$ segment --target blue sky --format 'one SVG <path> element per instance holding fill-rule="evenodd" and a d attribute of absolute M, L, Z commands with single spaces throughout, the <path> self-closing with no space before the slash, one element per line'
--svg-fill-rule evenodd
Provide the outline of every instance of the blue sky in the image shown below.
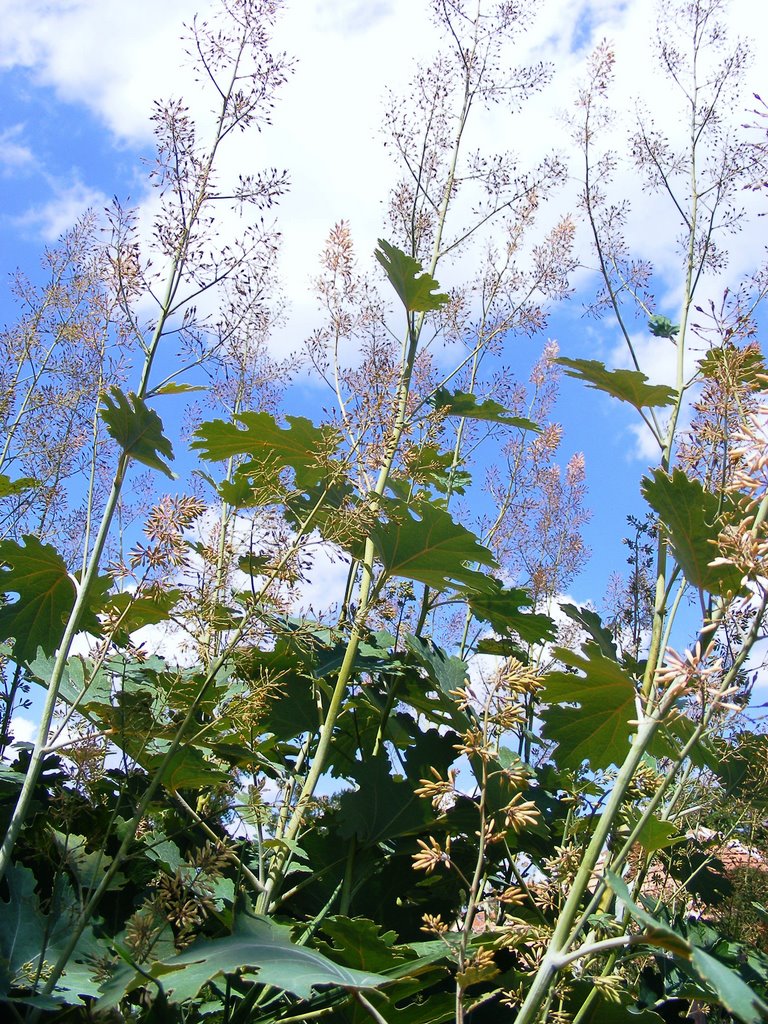
<path fill-rule="evenodd" d="M 152 153 L 149 114 L 153 97 L 184 93 L 188 74 L 177 39 L 181 24 L 195 9 L 188 0 L 132 0 L 0 0 L 0 90 L 0 248 L 4 273 L 20 267 L 33 276 L 42 245 L 51 243 L 88 205 L 99 209 L 115 194 L 124 202 L 142 203 L 147 195 L 143 159 Z M 400 89 L 433 42 L 425 0 L 293 0 L 278 26 L 277 39 L 298 61 L 276 111 L 275 126 L 258 137 L 258 148 L 240 152 L 246 165 L 287 167 L 292 189 L 275 213 L 282 234 L 281 283 L 288 305 L 285 325 L 273 344 L 283 352 L 312 330 L 315 311 L 308 284 L 316 269 L 316 256 L 330 227 L 342 217 L 350 221 L 360 257 L 372 251 L 383 225 L 383 204 L 394 176 L 378 135 L 385 86 Z M 636 94 L 665 121 L 669 96 L 649 57 L 654 5 L 647 0 L 552 0 L 543 4 L 529 34 L 521 43 L 521 59 L 553 61 L 554 79 L 524 113 L 511 139 L 493 114 L 480 122 L 476 141 L 499 146 L 499 137 L 532 160 L 554 147 L 570 159 L 567 132 L 557 114 L 569 106 L 587 54 L 604 36 L 614 40 L 617 53 L 616 101 L 623 114 L 615 129 L 618 145 L 634 115 Z M 585 451 L 593 519 L 586 536 L 594 555 L 589 571 L 573 586 L 576 598 L 599 600 L 611 569 L 623 569 L 624 516 L 638 509 L 639 484 L 648 456 L 631 425 L 638 423 L 632 411 L 565 379 L 556 416 L 565 425 L 564 455 Z M 617 191 L 637 204 L 628 229 L 641 255 L 659 262 L 658 309 L 674 320 L 677 300 L 669 217 L 644 197 L 635 173 L 621 171 Z M 574 278 L 581 293 L 553 312 L 547 335 L 557 339 L 563 355 L 597 358 L 616 366 L 624 359 L 612 328 L 582 316 L 582 298 L 590 298 L 593 285 L 587 269 Z M 768 93 L 768 13 L 746 0 L 733 0 L 728 18 L 732 31 L 752 36 L 755 53 L 737 120 L 744 120 L 752 91 Z M 730 269 L 710 287 L 713 298 L 764 257 L 764 222 L 745 222 Z M 646 373 L 656 382 L 669 374 L 668 351 L 649 339 L 640 344 Z M 523 376 L 540 351 L 541 340 L 517 340 L 509 351 Z M 306 413 L 324 398 L 304 379 L 296 401 Z M 552 219 L 573 205 L 573 189 L 566 188 L 547 215 Z M 5 289 L 0 296 L 0 318 L 9 322 L 14 312 Z M 763 196 L 744 197 L 757 214 Z"/>

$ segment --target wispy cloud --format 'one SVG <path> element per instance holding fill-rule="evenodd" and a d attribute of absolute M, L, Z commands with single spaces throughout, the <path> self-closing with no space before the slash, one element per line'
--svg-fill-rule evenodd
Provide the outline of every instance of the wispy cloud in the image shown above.
<path fill-rule="evenodd" d="M 108 203 L 108 197 L 103 193 L 76 180 L 69 184 L 52 183 L 53 195 L 49 200 L 30 207 L 23 213 L 14 219 L 17 228 L 27 232 L 32 231 L 46 242 L 53 242 L 67 230 L 89 209 L 103 209 Z"/>
<path fill-rule="evenodd" d="M 17 124 L 0 131 L 0 167 L 4 173 L 13 173 L 25 168 L 29 168 L 35 164 L 35 158 L 31 148 L 24 142 L 25 128 L 24 124 Z"/>

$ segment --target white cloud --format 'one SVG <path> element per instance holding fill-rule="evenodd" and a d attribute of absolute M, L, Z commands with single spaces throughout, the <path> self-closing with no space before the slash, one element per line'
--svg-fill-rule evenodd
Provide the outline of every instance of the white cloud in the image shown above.
<path fill-rule="evenodd" d="M 27 718 L 22 715 L 14 714 L 12 721 L 12 731 L 15 743 L 27 743 L 34 742 L 39 728 L 39 722 Z"/>
<path fill-rule="evenodd" d="M 22 124 L 17 124 L 0 131 L 0 167 L 7 173 L 17 171 L 23 168 L 27 168 L 35 162 L 33 152 L 23 140 L 26 127 Z"/>
<path fill-rule="evenodd" d="M 293 185 L 278 214 L 284 238 L 282 263 L 288 294 L 294 305 L 294 323 L 288 330 L 295 342 L 315 319 L 315 309 L 307 287 L 329 228 L 340 218 L 349 218 L 361 252 L 367 257 L 383 227 L 383 208 L 394 173 L 378 134 L 385 88 L 401 91 L 419 59 L 429 59 L 439 40 L 429 20 L 429 5 L 408 0 L 338 0 L 332 6 L 318 0 L 294 0 L 278 18 L 275 44 L 298 58 L 295 72 L 281 92 L 272 129 L 260 136 L 240 139 L 224 162 L 230 168 L 252 170 L 265 164 L 289 168 Z M 27 68 L 35 81 L 53 88 L 60 98 L 88 107 L 122 143 L 146 143 L 150 137 L 149 113 L 154 98 L 182 94 L 193 101 L 193 114 L 206 113 L 209 101 L 194 101 L 189 66 L 178 38 L 182 21 L 191 19 L 189 0 L 136 0 L 128 6 L 118 0 L 6 0 L 0 2 L 4 31 L 0 46 L 0 66 Z M 553 148 L 568 150 L 568 132 L 556 112 L 570 109 L 586 55 L 604 36 L 614 41 L 617 57 L 614 97 L 618 113 L 612 137 L 619 144 L 633 119 L 637 93 L 653 110 L 671 111 L 669 86 L 650 62 L 653 15 L 646 0 L 552 0 L 541 6 L 510 58 L 522 62 L 549 61 L 556 71 L 551 84 L 527 104 L 514 122 L 501 107 L 481 119 L 477 138 L 495 148 L 519 150 L 530 160 Z M 641 253 L 656 261 L 673 291 L 677 261 L 669 244 L 668 222 L 655 204 L 640 196 L 636 171 L 627 166 L 616 181 L 617 193 L 639 199 L 629 230 Z M 734 0 L 729 18 L 734 29 L 754 37 L 755 61 L 750 84 L 768 57 L 768 14 L 745 0 Z M 753 264 L 757 233 L 740 238 L 733 273 Z M 49 217 L 50 230 L 65 220 L 66 206 L 60 203 L 57 217 Z M 203 17 L 215 7 L 211 0 L 196 4 Z M 744 111 L 736 110 L 735 120 L 744 120 Z M 744 202 L 761 201 L 749 194 Z"/>
<path fill-rule="evenodd" d="M 39 84 L 52 87 L 61 100 L 83 104 L 101 118 L 118 139 L 134 142 L 146 141 L 150 135 L 148 117 L 155 95 L 170 92 L 179 81 L 179 67 L 183 51 L 178 39 L 181 22 L 191 16 L 188 0 L 166 0 L 161 4 L 145 0 L 126 4 L 118 0 L 5 0 L 0 6 L 4 31 L 0 43 L 0 68 L 26 67 Z M 202 1 L 198 6 L 199 10 L 211 5 Z"/>
<path fill-rule="evenodd" d="M 322 618 L 323 613 L 339 607 L 344 598 L 346 583 L 349 571 L 349 559 L 332 545 L 325 542 L 319 542 L 304 550 L 311 561 L 307 581 L 299 586 L 299 591 L 293 607 L 296 612 L 311 609 L 314 614 Z"/>
<path fill-rule="evenodd" d="M 31 207 L 14 219 L 17 226 L 23 230 L 33 229 L 45 242 L 54 242 L 66 231 L 89 209 L 100 210 L 107 206 L 109 201 L 105 194 L 76 180 L 68 185 L 51 181 L 53 197 L 45 202 Z"/>
<path fill-rule="evenodd" d="M 632 439 L 632 444 L 627 450 L 627 457 L 641 462 L 647 465 L 657 465 L 661 454 L 659 445 L 650 428 L 643 420 L 629 425 L 627 432 Z"/>
<path fill-rule="evenodd" d="M 297 57 L 296 69 L 278 95 L 273 126 L 261 134 L 231 138 L 222 154 L 222 176 L 269 166 L 288 169 L 292 188 L 276 210 L 276 222 L 282 233 L 280 272 L 290 311 L 273 342 L 278 355 L 296 349 L 318 322 L 310 281 L 317 271 L 317 257 L 334 222 L 348 218 L 363 266 L 373 266 L 369 256 L 384 228 L 384 209 L 396 169 L 384 151 L 379 131 L 387 87 L 402 94 L 418 60 L 429 60 L 438 45 L 426 0 L 334 0 L 292 0 L 277 20 L 274 45 Z M 89 109 L 124 147 L 149 142 L 151 103 L 157 97 L 185 95 L 195 116 L 208 117 L 209 99 L 197 99 L 178 37 L 182 21 L 191 17 L 189 0 L 135 0 L 128 6 L 118 0 L 0 0 L 4 31 L 0 46 L 0 66 L 27 68 L 33 80 L 54 90 L 57 96 Z M 543 227 L 575 206 L 580 160 L 572 148 L 567 121 L 588 54 L 602 38 L 610 39 L 616 51 L 616 81 L 611 95 L 617 114 L 605 143 L 622 151 L 635 120 L 638 96 L 667 129 L 680 131 L 669 85 L 652 56 L 655 9 L 645 0 L 551 0 L 541 5 L 509 59 L 523 63 L 541 60 L 553 64 L 554 78 L 513 117 L 501 105 L 480 116 L 468 140 L 492 149 L 518 151 L 525 166 L 554 149 L 569 157 L 572 177 L 561 194 L 542 212 Z M 643 193 L 636 169 L 628 162 L 618 167 L 612 194 L 633 200 L 626 233 L 638 255 L 653 261 L 658 270 L 658 309 L 674 319 L 680 298 L 680 259 L 670 239 L 676 233 L 667 203 Z M 87 184 L 87 172 L 81 169 L 83 180 L 59 188 L 50 200 L 25 214 L 20 223 L 52 240 L 89 205 L 104 206 L 105 196 Z M 762 88 L 758 76 L 768 63 L 768 12 L 745 0 L 732 0 L 728 17 L 733 35 L 750 35 L 755 55 L 743 103 L 751 103 L 750 90 Z M 763 258 L 763 223 L 746 217 L 749 225 L 737 239 L 728 271 L 706 283 L 705 296 L 718 300 L 723 289 Z M 674 382 L 674 348 L 665 341 L 643 336 L 636 339 L 642 369 L 653 382 Z M 602 326 L 585 325 L 580 331 L 584 352 L 594 344 L 602 349 L 591 353 L 611 366 L 628 366 L 627 353 L 612 347 Z M 627 452 L 645 462 L 656 462 L 659 448 L 639 421 L 627 430 Z M 596 283 L 584 225 L 578 235 L 582 264 L 574 282 L 591 294 Z M 466 263 L 439 271 L 442 286 L 458 282 L 472 267 Z M 155 197 L 143 200 L 142 233 L 146 239 Z M 745 193 L 742 200 L 753 211 L 766 201 L 761 193 Z M 219 235 L 239 230 L 235 217 L 225 217 Z M 748 120 L 746 107 L 733 111 L 735 124 Z M 203 16 L 215 6 L 212 0 L 197 3 Z M 308 598 L 313 604 L 323 595 L 320 588 Z"/>

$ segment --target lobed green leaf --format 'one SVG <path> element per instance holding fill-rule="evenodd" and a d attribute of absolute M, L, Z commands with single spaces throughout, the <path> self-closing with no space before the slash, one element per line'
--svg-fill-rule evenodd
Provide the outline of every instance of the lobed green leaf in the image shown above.
<path fill-rule="evenodd" d="M 438 284 L 431 275 L 423 271 L 421 263 L 381 238 L 375 253 L 376 258 L 383 268 L 388 278 L 408 312 L 430 312 L 438 309 L 449 301 L 449 296 L 443 293 L 435 294 Z"/>
<path fill-rule="evenodd" d="M 541 428 L 528 418 L 513 415 L 499 403 L 492 399 L 488 399 L 478 402 L 475 394 L 458 391 L 453 393 L 442 387 L 437 389 L 432 397 L 432 403 L 436 410 L 448 415 L 499 423 L 524 430 L 540 432 Z"/>
<path fill-rule="evenodd" d="M 149 975 L 160 983 L 169 1002 L 178 1003 L 194 998 L 205 985 L 218 976 L 238 974 L 245 979 L 308 999 L 317 986 L 331 985 L 348 989 L 372 988 L 385 983 L 387 979 L 378 974 L 342 967 L 314 949 L 292 943 L 289 928 L 275 923 L 267 918 L 239 913 L 231 934 L 221 938 L 199 940 L 183 953 L 167 960 L 154 963 L 148 971 Z M 96 1007 L 100 1011 L 115 1007 L 124 995 L 147 983 L 147 973 L 136 972 L 128 978 L 120 978 L 118 983 L 105 985 Z"/>
<path fill-rule="evenodd" d="M 14 637 L 13 649 L 14 657 L 25 662 L 34 660 L 39 647 L 45 655 L 52 655 L 57 649 L 62 639 L 66 623 L 74 607 L 76 596 L 75 583 L 59 553 L 50 545 L 44 544 L 35 536 L 24 536 L 24 546 L 12 540 L 0 541 L 0 562 L 4 563 L 0 571 L 0 593 L 19 595 L 17 600 L 0 608 L 0 637 Z"/>
<path fill-rule="evenodd" d="M 681 470 L 675 469 L 671 476 L 661 470 L 655 470 L 651 476 L 643 479 L 641 487 L 643 495 L 659 517 L 668 535 L 674 554 L 688 581 L 699 589 L 713 593 L 740 592 L 742 573 L 735 565 L 711 565 L 718 553 L 717 542 L 720 533 L 723 510 L 733 509 L 733 499 L 722 498 L 708 490 L 697 480 L 691 479 Z"/>
<path fill-rule="evenodd" d="M 173 480 L 176 476 L 161 456 L 172 461 L 174 457 L 171 443 L 163 432 L 163 424 L 158 414 L 149 408 L 144 400 L 131 392 L 126 396 L 119 387 L 114 386 L 110 388 L 111 395 L 102 396 L 101 416 L 110 435 L 131 458 L 163 473 Z"/>
<path fill-rule="evenodd" d="M 666 385 L 649 385 L 647 376 L 640 371 L 624 369 L 608 370 L 601 361 L 580 359 L 572 359 L 561 357 L 554 361 L 565 367 L 567 376 L 584 381 L 589 387 L 605 392 L 638 408 L 663 407 L 673 405 L 677 396 L 674 389 Z"/>
<path fill-rule="evenodd" d="M 383 503 L 388 519 L 373 528 L 371 535 L 379 557 L 388 575 L 415 580 L 437 589 L 460 585 L 472 591 L 483 591 L 489 587 L 488 577 L 472 567 L 473 562 L 496 568 L 495 556 L 468 530 L 454 521 L 448 512 L 434 503 L 424 500 L 410 505 L 399 499 L 388 499 Z"/>
<path fill-rule="evenodd" d="M 555 656 L 567 666 L 584 674 L 580 676 L 564 670 L 547 674 L 540 697 L 549 707 L 542 712 L 544 737 L 558 743 L 554 758 L 559 768 L 577 768 L 586 760 L 592 770 L 622 763 L 627 753 L 636 718 L 635 687 L 631 678 L 616 661 L 605 656 L 598 645 L 590 642 L 583 648 L 586 657 L 563 648 L 555 648 Z M 565 706 L 576 703 L 577 708 Z"/>

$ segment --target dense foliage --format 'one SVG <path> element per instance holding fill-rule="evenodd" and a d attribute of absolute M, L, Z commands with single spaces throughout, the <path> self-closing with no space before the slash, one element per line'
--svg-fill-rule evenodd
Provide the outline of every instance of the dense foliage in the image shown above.
<path fill-rule="evenodd" d="M 602 149 L 613 61 L 607 45 L 595 52 L 571 119 L 583 159 L 579 217 L 591 233 L 600 291 L 592 312 L 613 316 L 635 366 L 624 370 L 545 347 L 526 384 L 514 377 L 504 346 L 515 334 L 537 335 L 576 266 L 572 216 L 529 245 L 540 207 L 567 173 L 558 156 L 524 172 L 508 154 L 465 154 L 463 138 L 470 116 L 487 104 L 515 105 L 544 81 L 545 67 L 509 71 L 508 46 L 521 25 L 517 5 L 495 4 L 475 17 L 446 0 L 432 4 L 446 41 L 439 58 L 418 72 L 408 102 L 393 98 L 384 131 L 405 178 L 391 192 L 390 241 L 381 240 L 366 274 L 359 272 L 346 223 L 331 231 L 316 286 L 323 317 L 304 354 L 333 397 L 322 421 L 294 414 L 280 385 L 291 373 L 269 356 L 276 239 L 260 218 L 287 185 L 277 170 L 220 182 L 216 163 L 234 131 L 265 125 L 290 63 L 270 50 L 271 0 L 235 0 L 216 22 L 195 24 L 195 51 L 221 106 L 207 146 L 182 103 L 156 109 L 158 210 L 151 234 L 115 205 L 107 243 L 89 216 L 44 257 L 49 280 L 39 287 L 19 278 L 20 321 L 4 332 L 0 576 L 4 695 L 0 801 L 5 837 L 0 855 L 0 994 L 9 1020 L 250 1021 L 561 1022 L 760 1021 L 768 1015 L 766 740 L 749 708 L 759 642 L 765 638 L 768 378 L 756 336 L 755 313 L 768 285 L 764 268 L 717 304 L 705 290 L 723 263 L 723 239 L 736 224 L 738 191 L 764 180 L 764 132 L 734 130 L 721 112 L 740 82 L 744 50 L 725 50 L 716 0 L 680 4 L 659 55 L 688 117 L 684 147 L 641 122 L 630 155 L 678 217 L 681 312 L 675 323 L 654 309 L 651 266 L 634 258 L 621 230 L 627 209 L 610 198 L 617 157 Z M 646 508 L 630 519 L 629 578 L 614 577 L 603 616 L 562 596 L 586 561 L 583 459 L 561 460 L 561 432 L 551 418 L 561 372 L 632 407 L 658 447 L 658 463 L 641 480 Z M 302 587 L 334 559 L 347 578 L 320 615 L 301 607 Z M 675 352 L 675 379 L 653 385 L 636 358 L 638 332 Z M 13 712 L 29 707 L 31 687 L 45 693 L 36 742 L 14 743 Z M 225 195 L 239 212 L 237 243 L 227 240 L 217 215 Z M 178 437 L 163 424 L 171 401 L 186 409 L 188 431 Z M 472 267 L 463 286 L 440 291 L 441 269 Z M 150 633 L 164 642 L 165 657 L 147 651 Z"/>

